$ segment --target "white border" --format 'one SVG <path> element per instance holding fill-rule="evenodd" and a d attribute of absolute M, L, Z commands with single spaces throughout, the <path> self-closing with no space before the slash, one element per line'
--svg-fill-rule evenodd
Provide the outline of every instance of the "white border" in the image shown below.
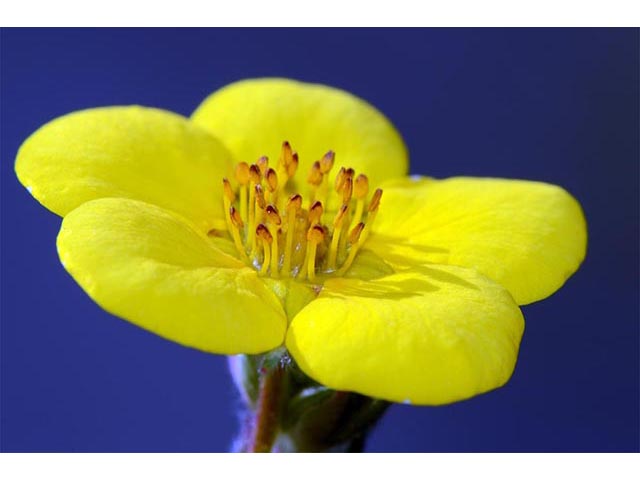
<path fill-rule="evenodd" d="M 360 454 L 290 454 L 268 455 L 232 454 L 0 454 L 0 473 L 3 479 L 12 480 L 34 479 L 63 480 L 164 479 L 265 479 L 299 478 L 309 480 L 333 478 L 358 479 L 436 479 L 440 480 L 457 479 L 524 480 L 545 478 L 554 479 L 613 479 L 617 480 L 636 479 L 640 470 L 640 456 L 636 454 Z"/>
<path fill-rule="evenodd" d="M 614 26 L 637 27 L 640 23 L 640 11 L 637 0 L 431 0 L 187 0 L 174 1 L 159 0 L 3 0 L 0 4 L 0 23 L 4 26 L 281 26 L 547 26 Z"/>

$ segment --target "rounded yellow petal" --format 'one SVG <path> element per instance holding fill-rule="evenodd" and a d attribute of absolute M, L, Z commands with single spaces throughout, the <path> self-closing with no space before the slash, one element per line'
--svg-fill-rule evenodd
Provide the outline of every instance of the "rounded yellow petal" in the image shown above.
<path fill-rule="evenodd" d="M 194 122 L 210 131 L 228 147 L 237 159 L 251 163 L 266 154 L 274 163 L 279 158 L 282 141 L 288 140 L 299 155 L 299 189 L 304 190 L 304 182 L 313 162 L 320 159 L 330 149 L 336 153 L 335 165 L 330 178 L 332 183 L 340 166 L 350 167 L 369 176 L 373 187 L 385 180 L 406 174 L 408 167 L 407 152 L 401 137 L 387 118 L 367 102 L 347 92 L 324 85 L 305 83 L 287 79 L 268 78 L 241 81 L 225 87 L 209 96 L 191 116 Z"/>
<path fill-rule="evenodd" d="M 353 391 L 385 400 L 423 405 L 439 405 L 462 400 L 498 387 L 507 382 L 513 371 L 524 326 L 521 312 L 507 291 L 495 283 L 470 269 L 433 265 L 368 281 L 344 278 L 328 280 L 317 300 L 310 303 L 295 317 L 287 334 L 286 345 L 302 370 L 315 380 L 333 389 Z"/>
<path fill-rule="evenodd" d="M 190 223 L 173 212 L 142 202 L 127 199 L 111 198 L 91 201 L 80 206 L 64 218 L 57 243 L 60 259 L 67 270 L 87 293 L 106 310 L 156 334 L 184 345 L 214 353 L 227 354 L 264 352 L 282 344 L 287 323 L 284 312 L 278 299 L 261 281 L 254 270 L 221 251 Z"/>
<path fill-rule="evenodd" d="M 135 199 L 155 204 L 179 213 L 194 222 L 202 229 L 223 228 L 225 224 L 222 209 L 222 177 L 232 174 L 230 154 L 215 138 L 183 117 L 167 111 L 136 106 L 99 108 L 75 112 L 56 119 L 40 128 L 25 141 L 18 152 L 15 168 L 20 181 L 45 207 L 62 216 L 88 200 L 105 197 L 121 197 Z"/>
<path fill-rule="evenodd" d="M 413 263 L 441 263 L 474 268 L 507 288 L 519 304 L 527 304 L 544 298 L 555 292 L 578 268 L 585 256 L 587 239 L 586 222 L 579 204 L 571 195 L 558 186 L 537 182 L 488 178 L 453 178 L 440 181 L 426 178 L 398 181 L 386 186 L 372 236 L 366 246 L 375 251 L 388 262 L 399 268 L 409 259 Z"/>

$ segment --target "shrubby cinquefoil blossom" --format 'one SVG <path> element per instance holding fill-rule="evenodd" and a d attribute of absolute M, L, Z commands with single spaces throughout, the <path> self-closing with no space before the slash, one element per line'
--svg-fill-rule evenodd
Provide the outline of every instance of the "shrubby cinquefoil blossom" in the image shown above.
<path fill-rule="evenodd" d="M 435 405 L 461 400 L 503 385 L 513 373 L 524 325 L 520 306 L 550 296 L 578 267 L 585 255 L 587 227 L 579 204 L 562 188 L 544 183 L 490 178 L 449 178 L 408 177 L 408 155 L 400 135 L 382 114 L 358 97 L 333 88 L 281 79 L 258 79 L 231 84 L 207 98 L 189 119 L 163 110 L 135 106 L 99 108 L 71 113 L 44 125 L 21 146 L 16 163 L 18 178 L 43 205 L 64 218 L 57 242 L 61 262 L 78 283 L 104 309 L 170 340 L 217 354 L 256 354 L 285 346 L 302 371 L 322 385 L 395 402 Z"/>

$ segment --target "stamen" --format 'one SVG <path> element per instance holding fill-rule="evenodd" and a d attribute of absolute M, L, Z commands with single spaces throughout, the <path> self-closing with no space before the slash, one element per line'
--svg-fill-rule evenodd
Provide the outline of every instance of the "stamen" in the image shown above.
<path fill-rule="evenodd" d="M 365 227 L 365 223 L 359 222 L 349 234 L 349 241 L 351 245 L 348 257 L 347 258 L 344 263 L 338 271 L 337 274 L 341 276 L 346 272 L 351 265 L 357 253 L 363 242 L 361 234 Z"/>
<path fill-rule="evenodd" d="M 254 186 L 254 194 L 255 198 L 254 211 L 254 225 L 261 223 L 263 218 L 263 213 L 266 206 L 266 202 L 264 196 L 264 192 L 262 186 L 259 184 Z M 247 241 L 251 246 L 251 257 L 254 258 L 257 254 L 257 242 L 254 227 L 249 232 L 249 237 Z"/>
<path fill-rule="evenodd" d="M 291 261 L 293 253 L 293 240 L 295 232 L 296 218 L 298 212 L 301 208 L 302 202 L 302 197 L 298 193 L 290 197 L 287 203 L 286 209 L 287 215 L 287 230 L 283 265 L 282 270 L 285 275 L 290 275 L 291 265 Z"/>
<path fill-rule="evenodd" d="M 271 274 L 274 278 L 278 276 L 278 265 L 279 261 L 278 242 L 278 228 L 281 224 L 281 218 L 276 207 L 270 204 L 266 206 L 265 213 L 269 232 L 274 240 L 272 245 L 271 258 Z"/>
<path fill-rule="evenodd" d="M 321 169 L 320 162 L 316 161 L 312 166 L 306 181 L 310 184 L 312 194 L 310 199 L 310 203 L 316 200 L 317 192 L 318 187 L 320 186 L 323 180 L 323 175 Z"/>
<path fill-rule="evenodd" d="M 350 168 L 345 171 L 345 177 L 342 188 L 342 205 L 349 205 L 351 200 L 353 189 L 353 177 L 354 171 Z M 338 248 L 339 251 L 346 251 L 347 235 L 347 231 L 349 230 L 350 222 L 348 220 L 343 223 L 342 230 L 340 234 L 340 242 Z"/>
<path fill-rule="evenodd" d="M 367 239 L 370 232 L 379 208 L 381 198 L 383 191 L 382 189 L 378 188 L 374 193 L 368 207 L 368 210 L 366 228 L 363 237 L 363 241 Z"/>
<path fill-rule="evenodd" d="M 230 211 L 231 205 L 235 200 L 236 196 L 232 189 L 229 181 L 227 178 L 223 178 L 223 204 L 225 216 L 225 219 L 228 231 L 231 232 L 233 228 L 230 215 Z"/>
<path fill-rule="evenodd" d="M 325 232 L 321 226 L 315 225 L 308 230 L 307 237 L 307 278 L 312 281 L 315 279 L 315 264 L 317 248 L 318 244 L 324 240 Z"/>
<path fill-rule="evenodd" d="M 243 260 L 248 260 L 245 250 L 240 237 L 240 231 L 244 226 L 243 222 L 239 213 L 233 206 L 229 209 L 229 214 L 231 226 L 231 231 L 234 243 L 239 253 Z"/>
<path fill-rule="evenodd" d="M 248 228 L 246 234 L 246 240 L 248 244 L 251 237 L 254 236 L 255 226 L 255 187 L 251 181 L 251 186 L 249 190 L 248 209 Z"/>
<path fill-rule="evenodd" d="M 373 212 L 377 211 L 379 207 L 380 201 L 383 191 L 382 189 L 378 188 L 374 193 L 370 202 L 368 209 L 369 215 Z"/>
<path fill-rule="evenodd" d="M 224 200 L 229 202 L 230 204 L 234 202 L 236 197 L 234 192 L 228 179 L 227 178 L 223 178 L 223 186 Z"/>
<path fill-rule="evenodd" d="M 320 159 L 320 170 L 322 174 L 322 180 L 320 186 L 318 187 L 316 199 L 321 201 L 325 203 L 328 196 L 329 190 L 329 174 L 334 164 L 335 158 L 335 153 L 330 150 Z"/>
<path fill-rule="evenodd" d="M 237 181 L 240 185 L 240 202 L 239 200 L 240 214 L 241 218 L 245 221 L 247 220 L 247 185 L 249 181 L 249 165 L 245 162 L 241 162 L 236 166 L 236 170 L 235 172 Z"/>
<path fill-rule="evenodd" d="M 241 259 L 255 266 L 261 275 L 270 275 L 277 278 L 281 274 L 315 282 L 317 275 L 343 275 L 352 265 L 359 251 L 369 235 L 379 207 L 382 190 L 375 190 L 367 207 L 366 198 L 369 192 L 369 179 L 362 173 L 356 177 L 353 169 L 342 167 L 337 173 L 334 186 L 338 196 L 337 203 L 339 207 L 333 218 L 331 231 L 324 223 L 322 218 L 330 191 L 329 180 L 330 173 L 335 163 L 335 153 L 329 150 L 320 160 L 313 163 L 307 179 L 311 192 L 308 209 L 302 209 L 302 196 L 296 193 L 284 198 L 279 192 L 286 192 L 287 184 L 299 167 L 298 155 L 288 142 L 284 142 L 276 168 L 269 166 L 269 159 L 265 156 L 258 158 L 252 166 L 243 161 L 236 166 L 235 175 L 239 189 L 235 192 L 228 178 L 223 179 L 223 202 L 228 230 Z M 277 205 L 284 210 L 283 216 L 279 213 Z"/>
<path fill-rule="evenodd" d="M 270 248 L 273 238 L 268 229 L 263 224 L 259 224 L 256 230 L 256 236 L 261 239 L 264 251 L 263 262 L 259 273 L 263 276 L 267 274 L 270 263 L 270 253 L 271 248 Z"/>
<path fill-rule="evenodd" d="M 355 213 L 351 222 L 352 228 L 360 222 L 364 208 L 365 199 L 368 193 L 369 186 L 368 182 L 368 178 L 364 174 L 360 174 L 356 179 L 353 188 L 353 194 L 357 201 Z"/>
<path fill-rule="evenodd" d="M 277 168 L 277 172 L 279 176 L 283 178 L 283 185 L 292 175 L 288 175 L 289 166 L 293 159 L 294 153 L 288 141 L 284 141 L 282 145 L 281 152 L 278 163 Z"/>
<path fill-rule="evenodd" d="M 335 270 L 339 241 L 341 235 L 342 227 L 346 214 L 350 206 L 343 204 L 334 219 L 333 225 L 334 227 L 333 234 L 330 247 L 328 261 L 328 266 L 329 270 Z"/>

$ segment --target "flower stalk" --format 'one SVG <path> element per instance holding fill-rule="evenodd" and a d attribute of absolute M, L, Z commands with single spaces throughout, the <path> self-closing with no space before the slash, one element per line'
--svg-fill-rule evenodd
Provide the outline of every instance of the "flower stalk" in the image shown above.
<path fill-rule="evenodd" d="M 245 425 L 236 444 L 236 451 L 257 453 L 276 452 L 359 452 L 363 451 L 368 434 L 385 412 L 390 403 L 350 392 L 332 390 L 318 384 L 302 373 L 285 349 L 281 348 L 261 356 L 242 356 L 230 357 L 230 371 L 241 394 L 245 410 Z"/>
<path fill-rule="evenodd" d="M 250 451 L 254 453 L 263 453 L 270 452 L 276 437 L 279 423 L 279 418 L 284 394 L 285 368 L 282 361 L 278 361 L 274 367 L 270 368 L 263 367 L 263 374 L 260 380 L 260 387 L 251 444 Z"/>

